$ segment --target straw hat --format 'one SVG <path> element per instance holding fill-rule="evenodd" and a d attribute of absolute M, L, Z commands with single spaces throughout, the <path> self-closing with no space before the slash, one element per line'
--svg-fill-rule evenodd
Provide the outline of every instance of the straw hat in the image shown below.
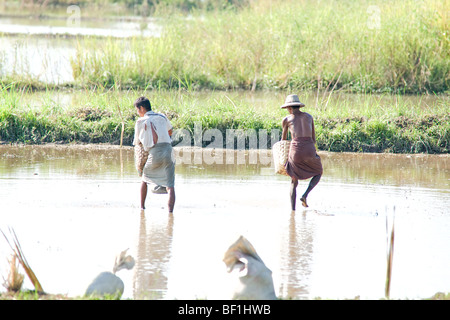
<path fill-rule="evenodd" d="M 303 107 L 306 105 L 301 102 L 300 103 L 299 97 L 295 94 L 291 94 L 286 97 L 285 104 L 281 106 L 281 108 L 294 107 Z"/>

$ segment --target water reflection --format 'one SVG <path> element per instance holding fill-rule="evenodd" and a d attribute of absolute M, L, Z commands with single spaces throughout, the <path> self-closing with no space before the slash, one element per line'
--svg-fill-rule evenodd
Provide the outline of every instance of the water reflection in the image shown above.
<path fill-rule="evenodd" d="M 74 81 L 70 59 L 74 57 L 76 52 L 76 48 L 75 41 L 70 39 L 54 39 L 47 37 L 15 37 L 0 37 L 0 75 L 20 75 L 26 79 L 35 79 L 45 83 L 60 84 Z M 0 25 L 0 32 L 4 32 L 6 26 Z"/>
<path fill-rule="evenodd" d="M 288 242 L 286 246 L 286 252 L 283 252 L 281 258 L 282 262 L 281 273 L 285 275 L 279 290 L 280 296 L 285 297 L 307 298 L 309 294 L 309 280 L 312 271 L 313 251 L 314 247 L 313 242 L 315 226 L 313 220 L 307 216 L 306 211 L 296 212 L 292 210 L 289 221 L 289 225 Z"/>
<path fill-rule="evenodd" d="M 116 22 L 99 28 L 83 27 L 74 27 L 47 25 L 40 20 L 34 25 L 24 25 L 13 23 L 9 23 L 0 18 L 0 64 L 0 75 L 19 75 L 26 79 L 31 79 L 51 84 L 62 84 L 74 82 L 71 60 L 75 58 L 79 44 L 78 36 L 89 36 L 112 37 L 127 39 L 133 37 L 159 37 L 161 32 L 161 27 L 154 22 L 145 23 L 145 29 L 141 28 L 142 23 L 132 22 Z"/>
<path fill-rule="evenodd" d="M 321 153 L 321 157 L 324 163 L 326 170 L 325 176 L 332 180 L 342 182 L 373 184 L 396 186 L 417 186 L 447 190 L 450 188 L 450 163 L 448 155 L 426 155 L 422 154 L 412 155 L 386 154 L 343 153 L 342 153 Z"/>
<path fill-rule="evenodd" d="M 148 213 L 148 219 L 145 212 L 141 211 L 139 234 L 139 242 L 137 248 L 137 257 L 135 271 L 133 279 L 133 295 L 135 299 L 162 299 L 166 295 L 168 279 L 167 272 L 170 262 L 173 233 L 174 218 L 172 214 L 166 215 L 158 217 Z"/>
<path fill-rule="evenodd" d="M 19 12 L 14 12 L 10 7 L 8 11 L 0 7 L 0 31 L 5 34 L 47 35 L 96 36 L 126 37 L 137 36 L 159 36 L 162 28 L 155 18 L 148 17 L 144 17 L 133 15 L 133 12 L 122 10 L 118 12 L 121 15 L 114 14 L 107 9 L 85 8 L 81 8 L 75 5 L 62 8 L 64 10 L 55 10 L 55 8 L 35 8 L 31 10 L 21 7 Z M 87 14 L 92 14 L 92 17 L 88 17 Z"/>
<path fill-rule="evenodd" d="M 113 178 L 117 178 L 119 172 L 121 177 L 131 176 L 135 177 L 134 160 L 134 154 L 131 148 L 120 149 L 119 147 L 100 146 L 66 145 L 52 146 L 48 145 L 36 146 L 24 146 L 18 145 L 14 146 L 0 145 L 0 178 L 13 178 L 19 175 L 31 177 L 37 174 L 42 178 L 50 178 L 54 176 L 62 174 L 67 177 L 87 177 L 94 176 L 98 179 Z M 120 163 L 120 169 L 116 166 Z"/>
<path fill-rule="evenodd" d="M 337 153 L 319 152 L 323 162 L 324 169 L 323 182 L 332 182 L 403 187 L 417 187 L 437 189 L 447 192 L 450 188 L 450 155 L 423 155 L 344 153 Z M 68 145 L 16 146 L 0 145 L 0 177 L 11 177 L 20 174 L 27 173 L 31 176 L 36 173 L 47 176 L 58 173 L 79 176 L 94 176 L 98 178 L 117 178 L 117 164 L 120 163 L 120 172 L 123 178 L 136 178 L 133 148 L 129 147 L 86 145 Z M 182 176 L 190 176 L 195 175 L 196 179 L 210 179 L 215 177 L 223 179 L 232 178 L 237 175 L 242 179 L 256 179 L 286 181 L 286 177 L 275 175 L 270 165 L 252 164 L 229 165 L 213 164 L 207 165 L 195 164 L 193 160 L 191 164 L 177 162 L 176 173 Z"/>

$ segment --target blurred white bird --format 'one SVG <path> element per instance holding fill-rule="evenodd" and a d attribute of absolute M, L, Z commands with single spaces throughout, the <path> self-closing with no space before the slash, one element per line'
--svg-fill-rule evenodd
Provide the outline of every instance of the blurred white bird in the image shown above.
<path fill-rule="evenodd" d="M 239 283 L 236 288 L 232 298 L 240 300 L 272 300 L 277 298 L 275 293 L 271 270 L 268 269 L 251 244 L 245 237 L 240 236 L 238 240 L 233 244 L 229 248 L 226 252 L 223 260 L 227 267 L 229 274 L 234 270 L 238 270 L 239 279 Z"/>
<path fill-rule="evenodd" d="M 123 251 L 116 257 L 115 262 L 113 269 L 113 272 L 101 272 L 91 283 L 88 287 L 85 293 L 85 296 L 100 296 L 98 297 L 110 296 L 118 299 L 122 296 L 124 289 L 124 283 L 119 277 L 115 275 L 117 271 L 123 269 L 127 269 L 129 270 L 133 268 L 135 264 L 134 258 L 130 255 L 126 256 L 127 249 Z"/>

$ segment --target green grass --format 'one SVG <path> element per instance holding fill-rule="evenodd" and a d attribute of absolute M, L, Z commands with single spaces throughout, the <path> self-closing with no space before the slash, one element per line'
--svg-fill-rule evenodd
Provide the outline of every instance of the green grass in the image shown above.
<path fill-rule="evenodd" d="M 133 105 L 134 100 L 142 94 L 149 97 L 155 111 L 162 112 L 168 116 L 175 128 L 189 131 L 193 140 L 196 125 L 204 131 L 208 129 L 219 129 L 224 138 L 228 129 L 252 130 L 256 133 L 266 132 L 269 136 L 273 129 L 281 131 L 281 122 L 288 112 L 279 108 L 287 93 L 278 91 L 266 91 L 252 94 L 244 91 L 180 91 L 166 90 L 134 91 L 108 90 L 60 91 L 51 90 L 35 93 L 9 86 L 0 88 L 0 140 L 8 142 L 33 144 L 62 142 L 101 143 L 120 144 L 122 120 L 119 114 L 120 109 L 124 123 L 123 145 L 131 145 L 137 115 Z M 314 116 L 318 150 L 334 151 L 412 153 L 450 153 L 450 114 L 448 107 L 450 98 L 446 96 L 361 95 L 336 92 L 329 98 L 321 94 L 319 100 L 315 91 L 299 93 L 302 101 L 307 105 L 303 110 Z M 205 140 L 203 146 L 207 146 L 209 142 Z M 175 142 L 181 142 L 179 136 Z"/>
<path fill-rule="evenodd" d="M 192 12 L 193 18 L 188 20 L 179 16 L 165 17 L 164 32 L 160 38 L 134 38 L 125 40 L 109 39 L 80 39 L 77 48 L 77 54 L 72 63 L 75 80 L 81 85 L 102 87 L 141 88 L 234 89 L 280 89 L 293 90 L 323 88 L 331 85 L 354 92 L 394 92 L 399 93 L 444 92 L 449 90 L 450 73 L 448 7 L 445 2 L 433 0 L 418 1 L 410 0 L 395 2 L 385 0 L 369 1 L 324 1 L 318 6 L 315 1 L 291 1 L 261 0 L 239 10 L 225 10 L 209 12 Z"/>
<path fill-rule="evenodd" d="M 304 90 L 332 88 L 361 93 L 448 93 L 450 77 L 450 47 L 448 17 L 449 8 L 448 1 L 430 0 L 418 1 L 414 0 L 396 1 L 385 0 L 341 1 L 323 0 L 318 6 L 316 1 L 308 0 L 301 1 L 289 0 L 232 1 L 237 6 L 225 7 L 220 3 L 227 1 L 214 1 L 213 10 L 205 8 L 187 8 L 191 17 L 187 18 L 183 8 L 186 1 L 161 1 L 159 8 L 153 13 L 163 27 L 162 37 L 148 38 L 137 37 L 126 39 L 81 37 L 73 39 L 72 45 L 76 47 L 76 55 L 70 60 L 75 82 L 61 86 L 133 89 L 205 89 L 218 90 L 239 89 Z M 32 88 L 45 89 L 46 85 L 29 76 L 15 74 L 2 77 L 3 83 L 15 82 Z M 85 3 L 99 5 L 98 1 L 89 1 Z M 0 63 L 7 63 L 1 59 L 2 53 L 0 48 Z M 176 12 L 169 8 L 182 8 Z M 83 7 L 82 14 L 88 11 Z"/>

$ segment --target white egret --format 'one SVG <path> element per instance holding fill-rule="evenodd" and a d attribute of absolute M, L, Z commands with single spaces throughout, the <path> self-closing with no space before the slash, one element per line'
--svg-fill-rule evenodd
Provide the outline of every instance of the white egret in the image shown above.
<path fill-rule="evenodd" d="M 101 272 L 91 283 L 88 287 L 85 293 L 85 296 L 97 296 L 99 297 L 110 296 L 114 297 L 118 299 L 122 296 L 124 289 L 124 283 L 115 273 L 122 269 L 127 269 L 129 270 L 133 268 L 135 264 L 134 258 L 130 255 L 126 256 L 127 249 L 123 251 L 116 257 L 115 262 L 113 269 L 113 272 Z"/>
<path fill-rule="evenodd" d="M 233 244 L 229 248 L 226 252 L 223 260 L 227 267 L 228 271 L 230 273 L 234 270 L 238 270 L 239 282 L 232 298 L 240 300 L 272 300 L 276 298 L 271 270 L 267 268 L 262 260 L 258 255 L 256 251 L 249 241 L 241 235 L 238 240 Z"/>

